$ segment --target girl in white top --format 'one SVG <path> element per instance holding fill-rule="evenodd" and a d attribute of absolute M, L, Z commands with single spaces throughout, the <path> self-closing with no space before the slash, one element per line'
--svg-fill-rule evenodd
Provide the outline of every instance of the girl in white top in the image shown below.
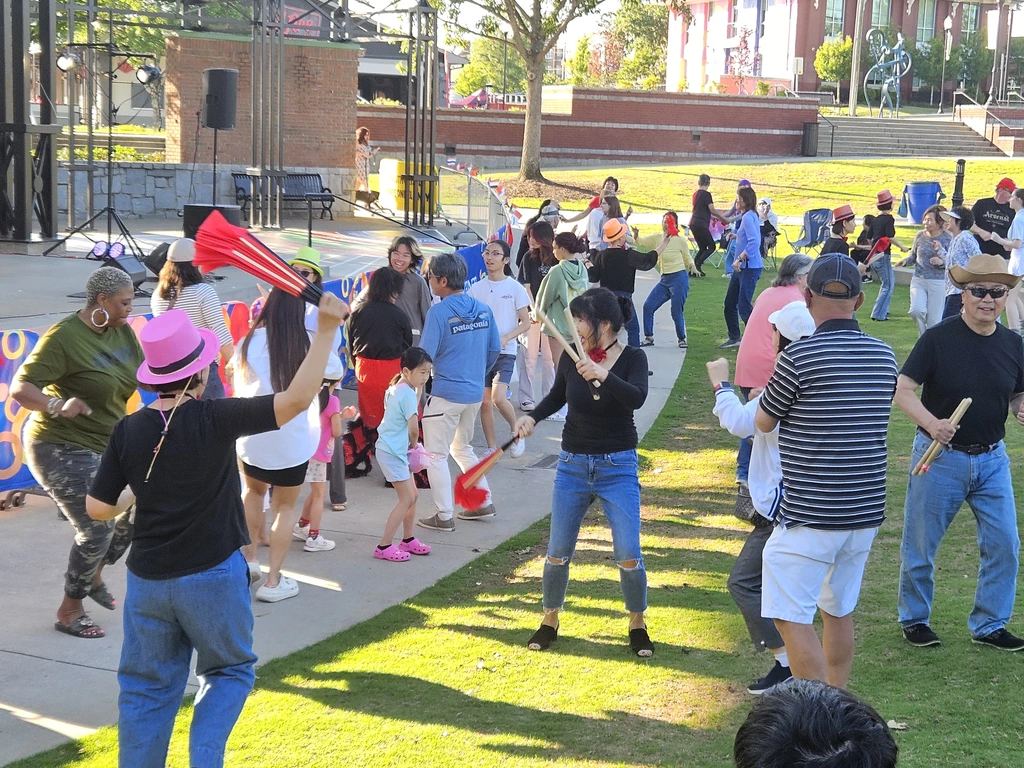
<path fill-rule="evenodd" d="M 298 595 L 298 586 L 295 581 L 279 574 L 291 541 L 298 495 L 304 482 L 308 462 L 316 450 L 320 439 L 320 420 L 318 403 L 315 399 L 304 412 L 282 426 L 277 432 L 239 438 L 236 447 L 242 466 L 244 483 L 243 500 L 252 543 L 244 549 L 252 577 L 258 578 L 259 574 L 256 546 L 264 525 L 263 500 L 270 486 L 274 487 L 271 507 L 274 519 L 270 537 L 270 566 L 266 582 L 256 593 L 257 600 L 274 602 Z M 233 366 L 235 396 L 246 397 L 281 392 L 286 389 L 311 344 L 305 325 L 304 301 L 275 288 L 270 293 L 260 313 L 249 332 L 239 345 Z"/>
<path fill-rule="evenodd" d="M 225 365 L 230 361 L 233 350 L 233 340 L 225 322 L 220 300 L 214 288 L 206 282 L 199 269 L 194 266 L 195 244 L 192 239 L 182 238 L 172 243 L 167 253 L 167 259 L 159 274 L 159 283 L 151 298 L 151 312 L 156 317 L 173 308 L 185 311 L 195 327 L 208 329 L 216 333 L 220 346 L 220 359 Z M 220 398 L 226 395 L 219 373 L 219 367 L 216 361 L 210 366 L 210 375 L 203 397 L 207 399 Z"/>

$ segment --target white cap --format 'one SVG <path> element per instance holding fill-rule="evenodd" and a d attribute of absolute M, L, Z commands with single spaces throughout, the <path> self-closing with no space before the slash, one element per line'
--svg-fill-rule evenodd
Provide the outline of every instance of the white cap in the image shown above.
<path fill-rule="evenodd" d="M 190 263 L 194 261 L 195 255 L 195 241 L 188 238 L 180 238 L 172 243 L 167 252 L 167 260 L 171 262 L 180 263 Z"/>
<path fill-rule="evenodd" d="M 813 334 L 816 328 L 815 323 L 807 308 L 806 303 L 801 300 L 791 302 L 780 309 L 770 314 L 768 320 L 779 332 L 781 336 L 792 341 L 804 338 Z"/>

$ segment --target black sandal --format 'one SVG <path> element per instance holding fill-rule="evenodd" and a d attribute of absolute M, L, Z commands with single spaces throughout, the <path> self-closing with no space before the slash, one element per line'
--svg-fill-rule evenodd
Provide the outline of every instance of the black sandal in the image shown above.
<path fill-rule="evenodd" d="M 528 642 L 528 649 L 537 651 L 548 649 L 557 638 L 558 631 L 556 627 L 552 627 L 543 623 L 540 628 L 535 632 Z"/>
<path fill-rule="evenodd" d="M 116 600 L 103 582 L 97 586 L 92 587 L 87 594 L 90 598 L 103 607 L 109 610 L 114 610 L 116 607 Z"/>
<path fill-rule="evenodd" d="M 55 622 L 55 630 L 74 637 L 86 639 L 96 639 L 103 638 L 105 634 L 104 630 L 93 622 L 93 621 L 87 614 L 83 614 L 76 618 L 68 625 L 66 625 L 59 621 Z"/>
<path fill-rule="evenodd" d="M 642 658 L 648 658 L 654 655 L 654 647 L 647 631 L 646 627 L 640 627 L 629 631 L 630 646 L 635 655 Z"/>

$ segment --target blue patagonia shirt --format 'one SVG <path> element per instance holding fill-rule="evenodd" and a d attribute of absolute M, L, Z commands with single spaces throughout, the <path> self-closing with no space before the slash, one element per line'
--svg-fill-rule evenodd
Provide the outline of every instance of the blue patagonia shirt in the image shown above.
<path fill-rule="evenodd" d="M 454 403 L 467 404 L 482 402 L 486 374 L 492 368 L 500 352 L 500 337 L 493 314 L 487 305 L 463 293 L 451 295 L 432 307 L 427 313 L 419 345 L 434 359 L 432 395 Z"/>

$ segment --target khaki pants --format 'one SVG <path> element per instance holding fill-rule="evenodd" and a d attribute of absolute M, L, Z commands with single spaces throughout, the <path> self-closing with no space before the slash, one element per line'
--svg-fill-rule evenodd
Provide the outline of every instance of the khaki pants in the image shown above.
<path fill-rule="evenodd" d="M 425 450 L 435 455 L 427 470 L 434 503 L 441 519 L 450 519 L 454 512 L 453 485 L 448 463 L 449 452 L 463 473 L 479 461 L 471 445 L 474 433 L 476 419 L 481 406 L 480 402 L 468 404 L 453 403 L 437 396 L 430 396 L 424 409 L 422 423 Z M 489 492 L 486 480 L 482 479 L 477 487 Z"/>

